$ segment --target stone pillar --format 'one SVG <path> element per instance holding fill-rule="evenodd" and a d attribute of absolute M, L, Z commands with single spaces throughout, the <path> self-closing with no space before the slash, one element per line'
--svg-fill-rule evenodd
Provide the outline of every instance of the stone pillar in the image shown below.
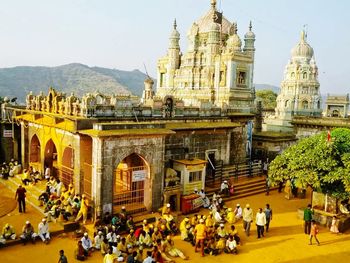
<path fill-rule="evenodd" d="M 112 212 L 112 202 L 105 202 L 108 200 L 104 200 L 102 193 L 102 189 L 104 189 L 104 192 L 112 192 L 108 189 L 103 187 L 107 186 L 103 177 L 103 140 L 99 138 L 93 138 L 92 151 L 92 162 L 93 166 L 92 169 L 92 200 L 94 204 L 95 209 L 94 210 L 94 214 L 95 218 L 103 214 L 104 210 Z"/>
<path fill-rule="evenodd" d="M 23 122 L 21 124 L 21 160 L 22 168 L 24 168 L 25 164 L 29 163 L 29 152 L 30 142 L 28 138 L 28 128 L 25 128 L 25 126 Z"/>

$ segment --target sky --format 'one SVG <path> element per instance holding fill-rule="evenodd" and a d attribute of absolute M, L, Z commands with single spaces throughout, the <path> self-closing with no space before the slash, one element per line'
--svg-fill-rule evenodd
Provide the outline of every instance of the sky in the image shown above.
<path fill-rule="evenodd" d="M 174 18 L 176 18 L 181 38 L 181 48 L 184 53 L 187 48 L 187 32 L 193 23 L 210 9 L 210 0 L 36 0 L 0 0 L 0 67 L 29 66 L 56 66 L 71 63 L 80 63 L 88 65 L 129 70 L 137 69 L 144 71 L 144 63 L 150 76 L 156 77 L 157 59 L 166 54 L 168 44 Z M 346 0 L 238 0 L 217 0 L 217 5 L 229 21 L 238 23 L 238 33 L 242 39 L 248 28 L 249 20 L 253 22 L 253 30 L 256 35 L 256 54 L 254 78 L 256 83 L 264 83 L 279 86 L 282 79 L 285 66 L 290 56 L 290 50 L 299 40 L 302 27 L 307 24 L 308 43 L 314 48 L 316 62 L 319 68 L 319 79 L 321 86 L 321 93 L 339 94 L 350 93 L 350 32 L 347 28 L 350 24 L 350 1 Z"/>

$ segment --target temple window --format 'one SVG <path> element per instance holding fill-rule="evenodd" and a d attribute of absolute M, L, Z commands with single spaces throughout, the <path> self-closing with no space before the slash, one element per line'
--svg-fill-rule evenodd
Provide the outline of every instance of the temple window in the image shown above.
<path fill-rule="evenodd" d="M 302 104 L 303 109 L 308 109 L 309 104 L 308 101 L 303 101 Z"/>
<path fill-rule="evenodd" d="M 307 79 L 307 73 L 305 71 L 303 74 L 303 79 Z"/>
<path fill-rule="evenodd" d="M 291 74 L 291 78 L 295 78 L 295 73 L 293 71 Z"/>
<path fill-rule="evenodd" d="M 240 85 L 245 85 L 246 83 L 246 72 L 242 71 L 239 71 L 238 73 L 237 80 L 237 84 Z"/>
<path fill-rule="evenodd" d="M 160 85 L 161 87 L 165 86 L 165 76 L 164 75 L 166 74 L 162 73 L 160 75 Z"/>

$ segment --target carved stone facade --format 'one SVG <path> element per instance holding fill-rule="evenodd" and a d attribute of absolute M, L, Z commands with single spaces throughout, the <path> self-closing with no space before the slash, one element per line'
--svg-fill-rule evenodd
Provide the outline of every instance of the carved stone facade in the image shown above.
<path fill-rule="evenodd" d="M 171 96 L 177 100 L 182 100 L 185 106 L 193 106 L 198 107 L 204 103 L 210 104 L 214 107 L 218 107 L 224 109 L 228 109 L 235 112 L 253 112 L 255 92 L 253 82 L 254 59 L 255 49 L 254 45 L 255 37 L 250 23 L 249 30 L 244 37 L 244 45 L 242 48 L 242 42 L 237 33 L 237 24 L 230 22 L 217 11 L 216 6 L 216 0 L 212 0 L 210 10 L 193 24 L 187 34 L 188 40 L 188 50 L 182 55 L 179 43 L 180 39 L 180 35 L 177 29 L 177 25 L 175 20 L 171 35 L 167 55 L 158 60 L 157 87 L 156 97 L 163 98 L 166 96 Z"/>
<path fill-rule="evenodd" d="M 347 118 L 348 116 L 349 107 L 350 103 L 349 94 L 345 95 L 332 95 L 328 94 L 327 96 L 326 103 L 325 115 L 326 117 L 330 117 Z"/>

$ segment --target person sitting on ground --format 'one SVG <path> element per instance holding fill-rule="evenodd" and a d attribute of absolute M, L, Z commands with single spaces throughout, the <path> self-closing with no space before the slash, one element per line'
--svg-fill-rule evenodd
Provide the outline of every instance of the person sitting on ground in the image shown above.
<path fill-rule="evenodd" d="M 213 255 L 218 255 L 218 250 L 216 248 L 216 242 L 214 237 L 210 237 L 208 241 L 204 250 L 205 255 L 206 254 Z"/>
<path fill-rule="evenodd" d="M 146 247 L 150 248 L 152 245 L 152 240 L 148 232 L 146 232 L 143 230 L 141 230 L 141 233 L 140 233 L 138 241 L 140 246 Z"/>
<path fill-rule="evenodd" d="M 119 217 L 121 221 L 121 225 L 122 229 L 127 230 L 127 226 L 126 225 L 128 217 L 128 214 L 125 206 L 122 206 L 121 211 L 119 213 Z"/>
<path fill-rule="evenodd" d="M 129 231 L 135 229 L 135 224 L 133 220 L 133 217 L 130 215 L 129 215 L 127 220 L 126 223 L 126 230 Z"/>
<path fill-rule="evenodd" d="M 170 255 L 172 257 L 180 257 L 185 260 L 189 259 L 187 258 L 189 257 L 185 256 L 183 252 L 174 246 L 174 242 L 171 237 L 172 236 L 168 235 L 163 243 L 162 248 L 163 252 Z"/>
<path fill-rule="evenodd" d="M 129 233 L 126 238 L 126 244 L 128 245 L 132 245 L 130 246 L 134 247 L 138 245 L 138 243 L 134 234 L 134 230 L 132 228 L 129 232 Z"/>
<path fill-rule="evenodd" d="M 129 255 L 128 256 L 126 262 L 127 263 L 136 263 L 135 258 L 137 256 L 137 252 L 135 251 L 134 251 Z"/>
<path fill-rule="evenodd" d="M 154 244 L 156 244 L 156 242 L 158 239 L 162 239 L 162 235 L 158 228 L 156 228 L 158 227 L 154 228 L 154 231 L 151 238 L 152 238 L 153 245 Z"/>
<path fill-rule="evenodd" d="M 114 215 L 110 222 L 110 223 L 116 227 L 116 229 L 119 229 L 121 226 L 121 220 L 118 215 L 117 213 L 116 215 Z"/>
<path fill-rule="evenodd" d="M 346 207 L 344 202 L 341 202 L 340 206 L 339 207 L 340 212 L 343 214 L 349 214 L 350 213 L 348 209 Z"/>
<path fill-rule="evenodd" d="M 15 230 L 14 230 L 13 226 L 7 223 L 6 223 L 2 230 L 0 238 L 0 244 L 1 244 L 5 245 L 7 240 L 15 240 L 16 238 Z"/>
<path fill-rule="evenodd" d="M 233 236 L 233 237 L 238 245 L 241 245 L 241 240 L 238 234 L 238 232 L 234 225 L 231 225 L 231 228 L 229 232 L 229 235 Z"/>
<path fill-rule="evenodd" d="M 117 234 L 115 226 L 112 226 L 109 230 L 109 231 L 106 236 L 107 239 L 110 246 L 117 246 Z"/>
<path fill-rule="evenodd" d="M 49 224 L 47 222 L 46 218 L 44 218 L 43 217 L 42 222 L 39 223 L 38 228 L 38 234 L 39 236 L 45 244 L 48 244 L 50 240 Z"/>
<path fill-rule="evenodd" d="M 97 235 L 94 238 L 94 248 L 98 250 L 100 250 L 104 239 L 103 234 L 102 230 L 101 232 L 100 230 Z"/>
<path fill-rule="evenodd" d="M 26 185 L 27 185 L 32 182 L 32 181 L 29 171 L 26 169 L 24 169 L 22 179 L 23 184 Z"/>
<path fill-rule="evenodd" d="M 92 241 L 91 240 L 89 237 L 87 232 L 85 232 L 83 237 L 81 239 L 82 244 L 84 251 L 84 255 L 86 256 L 90 256 L 92 251 L 93 251 Z"/>
<path fill-rule="evenodd" d="M 225 226 L 222 222 L 219 227 L 217 229 L 217 239 L 223 238 L 227 239 L 226 238 L 228 235 L 227 230 L 226 232 Z"/>
<path fill-rule="evenodd" d="M 230 235 L 227 241 L 226 242 L 225 253 L 233 253 L 238 254 L 237 245 L 237 244 L 234 238 Z"/>
<path fill-rule="evenodd" d="M 108 253 L 109 247 L 111 246 L 109 246 L 107 238 L 104 238 L 102 243 L 101 244 L 101 249 L 100 249 L 102 256 L 103 256 Z"/>
<path fill-rule="evenodd" d="M 137 250 L 137 254 L 135 258 L 135 262 L 138 263 L 142 263 L 143 261 L 143 257 L 144 259 L 143 254 L 143 246 L 139 246 L 139 248 Z"/>
<path fill-rule="evenodd" d="M 152 251 L 148 251 L 146 252 L 147 256 L 143 261 L 143 263 L 154 263 L 155 262 L 152 257 Z"/>
<path fill-rule="evenodd" d="M 85 253 L 84 249 L 82 245 L 82 241 L 80 239 L 77 244 L 77 247 L 75 251 L 75 258 L 80 261 L 84 261 L 87 257 L 87 255 L 85 255 Z"/>
<path fill-rule="evenodd" d="M 10 169 L 9 174 L 10 177 L 12 177 L 20 173 L 21 169 L 21 165 L 17 163 L 19 162 L 17 161 L 15 161 L 14 164 L 14 166 Z"/>
<path fill-rule="evenodd" d="M 239 205 L 241 204 L 237 204 L 235 209 L 234 211 L 235 215 L 235 219 L 238 220 L 240 220 L 242 217 L 243 211 L 241 206 Z"/>
<path fill-rule="evenodd" d="M 161 256 L 165 261 L 170 262 L 175 262 L 172 259 L 167 256 L 163 248 L 162 244 L 162 240 L 160 239 L 159 238 L 156 242 L 156 247 L 157 245 L 158 250 L 161 254 Z"/>
<path fill-rule="evenodd" d="M 117 257 L 113 252 L 112 248 L 109 248 L 108 253 L 105 254 L 103 259 L 103 263 L 114 263 L 116 261 Z"/>
<path fill-rule="evenodd" d="M 124 254 L 128 254 L 128 252 L 126 242 L 126 238 L 124 237 L 120 240 L 122 241 L 118 243 L 117 248 L 120 252 Z"/>
<path fill-rule="evenodd" d="M 223 193 L 225 196 L 229 196 L 229 186 L 227 181 L 225 181 L 227 180 L 223 181 L 220 187 L 220 191 L 222 195 Z"/>
<path fill-rule="evenodd" d="M 22 233 L 20 237 L 24 245 L 29 241 L 32 241 L 33 245 L 35 242 L 35 238 L 36 240 L 37 235 L 34 231 L 34 229 L 30 222 L 28 221 L 26 221 L 26 223 L 23 228 L 22 231 Z"/>
<path fill-rule="evenodd" d="M 232 208 L 228 208 L 227 211 L 226 219 L 229 224 L 234 224 L 236 219 L 235 218 L 235 214 L 232 210 Z"/>

